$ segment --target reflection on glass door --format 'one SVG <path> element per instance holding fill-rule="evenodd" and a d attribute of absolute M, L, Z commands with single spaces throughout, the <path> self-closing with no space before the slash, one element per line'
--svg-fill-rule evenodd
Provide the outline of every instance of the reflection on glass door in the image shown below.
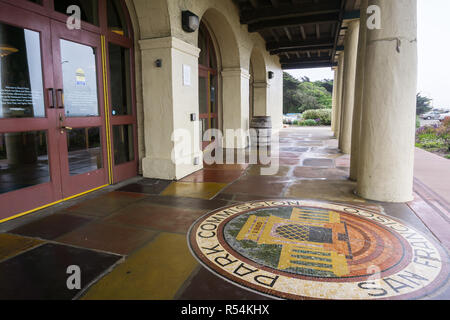
<path fill-rule="evenodd" d="M 38 32 L 12 26 L 4 23 L 0 23 L 0 77 L 1 81 L 0 90 L 0 98 L 1 102 L 0 119 L 29 118 L 46 118 L 43 88 L 43 78 L 41 58 L 40 37 Z M 0 132 L 0 194 L 48 182 L 50 181 L 50 175 L 48 163 L 47 136 L 46 131 L 24 131 L 20 132 Z"/>
<path fill-rule="evenodd" d="M 53 92 L 52 90 L 53 82 L 51 53 L 50 30 L 50 19 L 36 14 L 23 12 L 0 2 L 0 209 L 0 221 L 13 215 L 54 201 L 61 198 L 60 187 L 58 144 L 58 137 L 55 131 L 56 121 L 55 112 L 51 109 Z M 17 23 L 19 19 L 23 20 L 22 27 L 18 27 Z"/>
<path fill-rule="evenodd" d="M 45 183 L 50 182 L 50 178 L 49 161 L 47 143 L 47 131 L 29 131 L 27 132 L 20 132 L 0 133 L 0 194 L 2 194 Z"/>
<path fill-rule="evenodd" d="M 79 128 L 70 130 L 67 134 L 68 158 L 70 175 L 78 175 L 94 171 L 103 168 L 102 144 L 101 139 L 101 128 L 96 127 L 92 128 Z"/>
<path fill-rule="evenodd" d="M 20 28 L 1 23 L 0 25 L 1 87 L 0 92 L 2 103 L 2 107 L 0 110 L 0 118 L 32 118 L 45 117 L 45 113 L 43 89 L 43 81 L 40 48 L 40 37 L 38 32 Z"/>
<path fill-rule="evenodd" d="M 101 65 L 102 67 L 101 45 L 100 36 L 94 34 L 78 33 L 69 31 L 63 23 L 52 22 L 54 58 L 55 81 L 60 141 L 59 140 L 62 189 L 64 198 L 108 184 L 108 174 L 106 128 L 104 117 L 104 102 L 103 95 L 99 94 L 100 90 L 103 86 Z"/>
<path fill-rule="evenodd" d="M 88 46 L 65 40 L 60 40 L 62 73 L 64 93 L 64 108 L 66 117 L 94 117 L 99 116 L 99 110 L 97 88 L 97 76 L 96 55 L 95 48 Z"/>
<path fill-rule="evenodd" d="M 136 118 L 134 114 L 133 105 L 132 79 L 131 50 L 125 42 L 120 43 L 109 43 L 107 47 L 108 53 L 108 61 L 109 68 L 108 72 L 110 84 L 110 111 L 112 131 L 113 171 L 113 181 L 116 182 L 135 176 L 137 172 L 137 160 L 135 156 L 136 144 Z M 115 26 L 113 32 L 119 30 L 127 31 L 122 27 L 126 25 L 118 15 L 112 14 L 116 11 L 112 10 L 108 10 L 109 16 L 108 20 Z M 115 3 L 118 1 L 111 2 L 111 6 Z M 113 5 L 116 9 L 118 5 Z"/>

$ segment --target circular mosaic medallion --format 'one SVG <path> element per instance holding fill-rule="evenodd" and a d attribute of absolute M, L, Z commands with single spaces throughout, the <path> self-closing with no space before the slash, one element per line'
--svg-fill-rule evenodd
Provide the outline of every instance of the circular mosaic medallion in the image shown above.
<path fill-rule="evenodd" d="M 447 282 L 448 273 L 447 264 L 447 253 L 438 245 L 412 228 L 397 220 L 382 214 L 375 208 L 370 209 L 347 205 L 309 201 L 288 200 L 284 201 L 259 201 L 236 205 L 214 211 L 199 219 L 191 228 L 189 234 L 189 245 L 195 257 L 210 270 L 233 283 L 270 296 L 291 299 L 311 298 L 322 299 L 393 299 L 419 298 L 432 293 Z"/>

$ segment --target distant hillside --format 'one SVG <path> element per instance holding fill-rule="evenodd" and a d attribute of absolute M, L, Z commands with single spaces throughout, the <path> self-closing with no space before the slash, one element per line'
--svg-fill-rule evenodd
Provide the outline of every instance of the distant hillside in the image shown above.
<path fill-rule="evenodd" d="M 307 110 L 316 109 L 332 109 L 332 102 L 333 80 L 326 80 L 311 82 L 308 77 L 303 77 L 300 81 L 289 74 L 285 72 L 283 77 L 284 79 L 284 106 L 283 108 L 284 114 L 291 113 L 302 113 Z"/>

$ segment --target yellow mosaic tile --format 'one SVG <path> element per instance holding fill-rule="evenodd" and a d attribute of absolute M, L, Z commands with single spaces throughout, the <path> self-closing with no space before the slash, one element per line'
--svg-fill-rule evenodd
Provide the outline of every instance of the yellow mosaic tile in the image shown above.
<path fill-rule="evenodd" d="M 43 241 L 41 241 L 29 238 L 26 238 L 19 236 L 7 234 L 0 234 L 0 261 L 8 258 L 18 254 L 23 251 L 30 249 L 43 243 Z"/>
<path fill-rule="evenodd" d="M 211 199 L 224 188 L 228 185 L 227 184 L 207 182 L 203 183 L 179 182 L 173 182 L 167 187 L 161 195 L 166 196 L 171 196 L 184 197 L 206 199 Z"/>
<path fill-rule="evenodd" d="M 153 241 L 132 255 L 110 273 L 92 286 L 84 296 L 82 300 L 167 300 L 172 299 L 180 287 L 194 270 L 198 265 L 188 249 L 185 236 L 174 234 L 162 233 Z"/>

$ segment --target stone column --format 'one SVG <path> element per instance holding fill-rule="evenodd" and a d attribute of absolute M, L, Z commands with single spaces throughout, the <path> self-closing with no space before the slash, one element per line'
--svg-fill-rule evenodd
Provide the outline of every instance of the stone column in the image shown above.
<path fill-rule="evenodd" d="M 364 111 L 362 117 L 357 192 L 360 196 L 367 199 L 388 202 L 406 202 L 412 200 L 416 104 L 418 63 L 417 50 L 417 0 L 397 0 L 393 1 L 375 0 L 369 0 L 368 4 L 379 6 L 381 16 L 381 29 L 367 30 L 367 37 L 363 101 Z"/>
<path fill-rule="evenodd" d="M 190 120 L 190 114 L 198 114 L 199 110 L 198 89 L 198 60 L 200 49 L 174 37 L 165 37 L 138 41 L 142 52 L 142 70 L 145 150 L 145 156 L 142 162 L 144 177 L 172 180 L 182 178 L 189 174 L 203 168 L 202 155 L 200 147 L 199 122 Z M 163 66 L 157 67 L 155 63 L 160 58 Z"/>
<path fill-rule="evenodd" d="M 248 132 L 250 119 L 249 118 L 249 83 L 250 75 L 247 70 L 240 68 L 227 68 L 222 71 L 222 77 L 223 83 L 222 87 L 223 99 L 223 128 L 224 142 L 223 146 L 226 148 L 235 148 L 240 149 L 248 147 Z"/>
<path fill-rule="evenodd" d="M 343 80 L 344 78 L 344 57 L 345 55 L 343 51 L 339 53 L 338 64 L 338 73 L 337 82 L 336 111 L 335 138 L 339 138 L 341 128 L 342 108 L 342 95 L 344 84 Z"/>
<path fill-rule="evenodd" d="M 334 134 L 336 133 L 336 122 L 337 112 L 336 114 L 337 103 L 336 98 L 337 100 L 337 92 L 338 72 L 338 67 L 333 67 L 334 75 L 333 87 L 332 98 L 332 110 L 331 125 L 331 129 Z"/>
<path fill-rule="evenodd" d="M 361 3 L 360 23 L 358 47 L 356 76 L 355 85 L 355 97 L 353 115 L 352 135 L 351 142 L 351 157 L 350 176 L 350 180 L 356 181 L 358 173 L 359 151 L 361 128 L 361 120 L 363 108 L 362 102 L 364 87 L 363 89 L 364 77 L 365 51 L 366 50 L 367 20 L 367 7 L 368 0 L 362 0 Z"/>
<path fill-rule="evenodd" d="M 253 92 L 254 106 L 254 116 L 268 116 L 269 114 L 268 106 L 269 100 L 269 92 L 270 84 L 266 81 L 255 81 L 253 84 L 253 88 L 254 88 Z"/>
<path fill-rule="evenodd" d="M 342 118 L 341 128 L 339 138 L 339 147 L 344 154 L 350 154 L 351 150 L 351 136 L 352 130 L 353 112 L 355 93 L 355 84 L 356 70 L 359 29 L 359 20 L 353 20 L 348 23 L 348 28 L 345 40 L 344 49 L 345 47 L 344 76 L 344 88 L 341 108 Z"/>

